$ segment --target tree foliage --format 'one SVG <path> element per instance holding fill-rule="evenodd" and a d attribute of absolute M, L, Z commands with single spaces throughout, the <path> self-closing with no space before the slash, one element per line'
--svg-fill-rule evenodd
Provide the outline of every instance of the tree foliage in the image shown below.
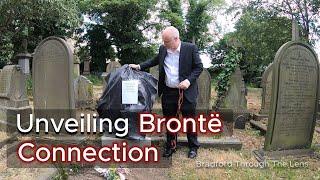
<path fill-rule="evenodd" d="M 32 53 L 37 45 L 43 38 L 54 35 L 57 36 L 64 36 L 71 37 L 75 29 L 79 25 L 81 16 L 77 6 L 78 0 L 57 0 L 51 1 L 47 0 L 2 0 L 0 3 L 0 47 L 1 51 L 0 56 L 1 66 L 5 65 L 8 61 L 12 59 L 15 54 L 26 50 Z"/>
<path fill-rule="evenodd" d="M 90 48 L 90 54 L 93 55 L 101 49 L 107 53 L 100 54 L 100 57 L 91 56 L 100 65 L 105 64 L 106 58 L 115 57 L 119 59 L 121 64 L 138 63 L 147 59 L 154 55 L 154 49 L 152 45 L 146 43 L 147 40 L 143 33 L 144 30 L 155 27 L 147 21 L 150 19 L 150 13 L 156 4 L 155 0 L 148 1 L 142 0 L 125 0 L 121 1 L 117 0 L 107 0 L 97 1 L 91 0 L 87 5 L 87 7 L 84 12 L 89 16 L 91 20 L 97 24 L 92 25 L 92 27 L 97 26 L 99 29 L 104 31 L 104 37 L 99 37 L 100 42 L 106 45 L 105 47 L 93 46 L 92 42 L 89 44 Z M 94 36 L 98 36 L 97 32 L 90 34 L 88 30 L 89 39 L 94 39 Z M 116 48 L 115 52 L 109 49 L 112 44 Z"/>
<path fill-rule="evenodd" d="M 320 36 L 320 28 L 319 24 L 320 12 L 320 0 L 283 0 L 273 1 L 262 0 L 258 1 L 252 1 L 251 5 L 256 8 L 263 8 L 270 12 L 272 11 L 279 14 L 280 16 L 284 16 L 291 19 L 296 19 L 299 23 L 302 30 L 302 37 L 307 41 L 312 44 L 313 44 L 316 39 Z"/>
<path fill-rule="evenodd" d="M 218 7 L 224 2 L 221 0 L 188 0 L 188 4 L 189 6 L 185 15 L 183 13 L 182 5 L 181 0 L 166 0 L 168 6 L 164 6 L 159 16 L 162 20 L 167 21 L 173 26 L 174 26 L 179 30 L 181 39 L 185 41 L 194 43 L 198 45 L 200 50 L 203 50 L 207 48 L 208 43 L 212 42 L 212 36 L 209 32 L 208 25 L 212 22 L 213 18 L 211 12 L 215 10 L 214 8 Z"/>
<path fill-rule="evenodd" d="M 276 53 L 279 48 L 285 43 L 291 40 L 291 32 L 292 28 L 291 24 L 291 20 L 285 17 L 279 17 L 276 13 L 267 11 L 263 9 L 259 8 L 258 9 L 249 7 L 244 9 L 243 13 L 239 20 L 236 22 L 235 27 L 236 31 L 225 35 L 223 39 L 219 43 L 215 45 L 214 50 L 221 49 L 225 50 L 234 45 L 238 47 L 238 52 L 242 54 L 240 65 L 244 73 L 244 78 L 246 82 L 256 82 L 256 78 L 261 76 L 266 66 L 273 61 Z"/>

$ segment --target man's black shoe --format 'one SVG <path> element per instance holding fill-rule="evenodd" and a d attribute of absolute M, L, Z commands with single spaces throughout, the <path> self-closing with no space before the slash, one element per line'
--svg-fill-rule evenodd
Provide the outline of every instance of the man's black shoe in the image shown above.
<path fill-rule="evenodd" d="M 170 148 L 165 148 L 165 150 L 163 154 L 163 157 L 169 158 L 168 157 L 172 156 L 172 154 L 176 152 L 176 151 L 175 147 L 174 149 Z"/>
<path fill-rule="evenodd" d="M 188 154 L 188 158 L 192 158 L 190 159 L 196 158 L 197 154 L 197 149 L 190 149 L 189 153 Z"/>

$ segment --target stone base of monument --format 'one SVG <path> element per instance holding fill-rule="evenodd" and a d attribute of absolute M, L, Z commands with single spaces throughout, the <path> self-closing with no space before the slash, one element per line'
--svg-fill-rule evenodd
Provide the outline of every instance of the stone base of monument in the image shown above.
<path fill-rule="evenodd" d="M 258 121 L 259 121 L 265 118 L 268 118 L 268 115 L 266 114 L 254 113 L 253 116 L 253 120 Z"/>
<path fill-rule="evenodd" d="M 83 135 L 75 136 L 66 135 L 64 136 L 60 135 L 58 136 L 48 137 L 44 137 L 38 136 L 40 137 L 35 137 L 35 142 L 38 143 L 42 143 L 53 144 L 66 145 L 84 145 L 88 137 Z"/>
<path fill-rule="evenodd" d="M 314 155 L 314 151 L 310 149 L 297 149 L 291 150 L 273 151 L 267 151 L 260 149 L 261 150 L 257 150 L 253 151 L 255 157 L 257 161 L 262 162 L 266 160 L 277 160 L 282 158 L 285 157 L 301 158 L 306 157 L 313 157 Z"/>
<path fill-rule="evenodd" d="M 260 121 L 250 120 L 250 123 L 253 128 L 260 130 L 262 134 L 265 134 L 267 130 L 267 126 Z"/>
<path fill-rule="evenodd" d="M 242 142 L 239 140 L 235 138 L 231 137 L 223 137 L 218 139 L 214 139 L 211 137 L 198 137 L 198 140 L 201 148 L 213 148 L 223 150 L 233 149 L 236 150 L 241 150 L 242 146 Z M 178 145 L 187 146 L 188 146 L 188 141 L 186 137 L 179 137 L 178 140 Z"/>
<path fill-rule="evenodd" d="M 0 131 L 14 132 L 17 128 L 17 114 L 20 114 L 21 123 L 22 125 L 24 124 L 28 125 L 29 123 L 29 117 L 32 112 L 31 106 L 27 106 L 19 108 L 8 107 L 0 106 Z"/>
<path fill-rule="evenodd" d="M 128 147 L 137 146 L 143 148 L 141 147 L 147 146 L 151 146 L 152 144 L 152 139 L 148 137 L 147 137 L 143 140 L 131 140 L 125 139 L 114 137 L 106 136 L 102 136 L 101 139 L 101 145 L 104 146 L 112 146 L 112 144 L 117 143 L 126 142 Z"/>
<path fill-rule="evenodd" d="M 212 148 L 224 150 L 234 149 L 235 150 L 241 150 L 242 146 L 242 142 L 239 140 L 235 138 L 231 137 L 225 137 L 217 139 L 213 139 L 212 137 L 198 137 L 198 140 L 201 148 Z M 102 138 L 101 136 L 101 142 L 102 146 L 109 146 L 116 142 L 120 142 L 125 141 L 128 145 L 129 147 L 134 145 L 139 147 L 155 145 L 160 146 L 158 145 L 164 144 L 164 143 L 166 139 L 165 137 L 160 137 L 154 136 L 150 137 L 146 137 L 146 140 L 132 140 L 122 139 L 114 137 L 107 137 L 103 136 Z M 178 145 L 183 146 L 188 146 L 188 142 L 187 137 L 178 137 Z"/>

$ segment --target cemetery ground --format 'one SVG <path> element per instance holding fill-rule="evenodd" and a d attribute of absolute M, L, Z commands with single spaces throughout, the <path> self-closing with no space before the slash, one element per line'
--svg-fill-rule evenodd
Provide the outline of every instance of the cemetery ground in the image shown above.
<path fill-rule="evenodd" d="M 253 178 L 266 179 L 320 179 L 320 160 L 313 158 L 302 158 L 298 159 L 288 158 L 284 158 L 278 162 L 294 163 L 295 162 L 307 162 L 307 167 L 295 167 L 273 166 L 272 161 L 270 166 L 266 168 L 245 167 L 244 163 L 241 167 L 232 166 L 234 167 L 215 168 L 197 167 L 197 162 L 211 163 L 218 162 L 232 162 L 255 163 L 257 162 L 252 152 L 263 147 L 264 139 L 259 130 L 252 129 L 247 122 L 245 130 L 234 129 L 234 136 L 242 142 L 242 149 L 238 151 L 234 150 L 219 150 L 212 148 L 199 148 L 197 159 L 188 159 L 187 156 L 188 149 L 185 147 L 178 147 L 178 151 L 173 156 L 171 168 L 134 168 L 128 169 L 129 174 L 127 176 L 128 179 L 154 179 L 219 179 L 249 179 Z M 11 145 L 9 143 L 2 145 L 0 151 L 0 179 L 39 179 L 39 177 L 55 179 L 63 179 L 68 176 L 68 179 L 104 179 L 93 169 L 88 169 L 76 167 L 70 169 L 66 169 L 62 171 L 52 171 L 52 169 L 38 168 L 27 169 L 21 168 L 7 168 L 6 163 L 6 148 Z M 248 89 L 247 101 L 248 108 L 251 113 L 259 111 L 261 102 L 261 88 L 249 88 Z M 320 155 L 320 133 L 315 132 L 312 144 L 312 148 Z M 99 98 L 102 92 L 102 83 L 98 80 L 94 81 L 94 96 L 95 100 Z M 217 94 L 214 91 L 214 87 L 212 87 L 212 105 Z M 0 133 L 1 142 L 8 138 L 5 133 Z M 319 123 L 316 127 L 320 127 Z"/>

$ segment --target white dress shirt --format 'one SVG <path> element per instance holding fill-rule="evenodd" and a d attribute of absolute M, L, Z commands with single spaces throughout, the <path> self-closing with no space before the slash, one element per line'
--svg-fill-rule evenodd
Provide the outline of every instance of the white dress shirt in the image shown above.
<path fill-rule="evenodd" d="M 168 87 L 174 88 L 178 88 L 179 82 L 180 84 L 179 77 L 179 61 L 180 53 L 181 43 L 180 43 L 177 49 L 174 51 L 167 49 L 167 54 L 164 61 L 165 78 L 165 82 Z"/>

